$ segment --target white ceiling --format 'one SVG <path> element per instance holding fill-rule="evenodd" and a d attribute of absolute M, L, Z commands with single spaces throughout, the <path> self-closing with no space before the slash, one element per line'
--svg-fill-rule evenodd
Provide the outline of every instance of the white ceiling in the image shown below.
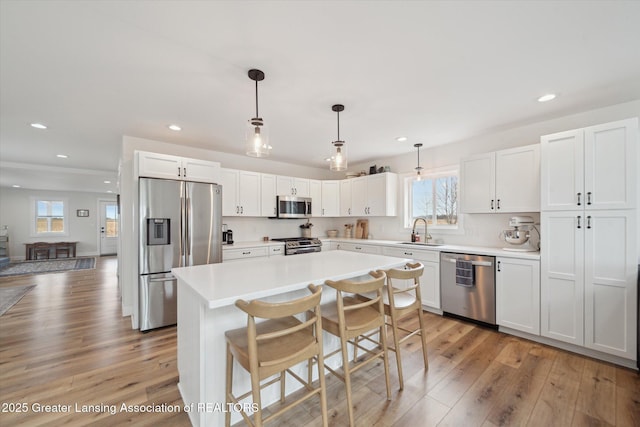
<path fill-rule="evenodd" d="M 260 114 L 270 127 L 273 160 L 325 168 L 330 141 L 336 139 L 336 116 L 330 105 L 341 102 L 346 108 L 340 118 L 342 139 L 346 139 L 351 164 L 411 152 L 416 141 L 432 147 L 488 132 L 640 98 L 640 2 L 636 1 L 339 1 L 33 1 L 0 0 L 0 186 L 21 185 L 26 188 L 102 191 L 116 188 L 101 181 L 115 179 L 123 134 L 243 155 L 244 124 L 254 113 L 254 83 L 246 76 L 249 68 L 263 69 L 267 77 L 259 84 Z M 550 91 L 558 93 L 557 100 L 539 104 L 535 98 Z M 33 122 L 46 123 L 48 130 L 35 130 L 28 125 Z M 166 129 L 173 122 L 184 128 L 178 133 Z M 406 135 L 410 140 L 400 143 L 394 139 Z M 68 154 L 68 159 L 55 158 L 58 153 Z"/>

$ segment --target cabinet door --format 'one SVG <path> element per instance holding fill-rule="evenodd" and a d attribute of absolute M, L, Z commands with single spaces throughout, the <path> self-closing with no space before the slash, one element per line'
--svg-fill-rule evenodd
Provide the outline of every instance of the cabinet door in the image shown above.
<path fill-rule="evenodd" d="M 495 211 L 495 153 L 489 153 L 481 155 L 475 156 L 461 160 L 461 204 L 460 208 L 462 213 L 489 213 Z"/>
<path fill-rule="evenodd" d="M 387 202 L 386 191 L 387 187 L 386 174 L 377 174 L 375 175 L 371 175 L 367 177 L 367 201 L 366 203 L 368 216 L 382 216 L 386 215 L 386 208 Z"/>
<path fill-rule="evenodd" d="M 293 177 L 283 176 L 277 176 L 276 187 L 277 195 L 281 196 L 286 195 L 295 195 L 294 181 Z"/>
<path fill-rule="evenodd" d="M 238 197 L 240 208 L 240 216 L 261 216 L 260 200 L 261 198 L 260 191 L 260 174 L 255 172 L 243 171 L 239 171 L 238 186 Z"/>
<path fill-rule="evenodd" d="M 559 211 L 557 212 L 543 212 L 541 216 L 541 226 L 545 237 L 541 242 L 541 335 L 562 341 L 578 345 L 584 345 L 584 233 L 585 219 L 582 211 Z"/>
<path fill-rule="evenodd" d="M 437 309 L 441 309 L 440 297 L 440 293 L 439 262 L 423 262 L 424 268 L 424 272 L 420 280 L 420 284 L 422 304 L 428 307 Z"/>
<path fill-rule="evenodd" d="M 353 211 L 352 206 L 352 179 L 346 179 L 340 181 L 340 204 L 339 202 L 340 210 L 340 216 L 351 216 Z"/>
<path fill-rule="evenodd" d="M 534 212 L 540 210 L 540 144 L 535 144 L 496 152 L 495 187 L 495 204 L 496 212 Z"/>
<path fill-rule="evenodd" d="M 293 178 L 293 186 L 295 195 L 301 197 L 311 197 L 310 188 L 310 180 L 301 178 Z"/>
<path fill-rule="evenodd" d="M 231 169 L 222 168 L 220 172 L 220 182 L 222 186 L 222 216 L 236 216 L 240 215 L 240 209 L 238 195 L 238 189 L 239 171 Z"/>
<path fill-rule="evenodd" d="M 584 184 L 585 198 L 585 209 L 631 209 L 635 207 L 636 175 L 636 142 L 638 131 L 638 119 L 631 119 L 585 128 L 584 156 L 585 160 L 585 180 Z"/>
<path fill-rule="evenodd" d="M 146 152 L 138 152 L 138 173 L 140 177 L 146 177 L 170 179 L 182 179 L 183 172 L 180 157 L 163 154 Z"/>
<path fill-rule="evenodd" d="M 365 176 L 363 177 L 353 178 L 350 180 L 352 185 L 351 191 L 352 211 L 352 215 L 357 216 L 367 216 L 368 209 L 367 200 L 367 177 Z"/>
<path fill-rule="evenodd" d="M 190 181 L 213 183 L 220 183 L 220 164 L 216 162 L 186 158 L 182 158 L 183 179 Z"/>
<path fill-rule="evenodd" d="M 318 180 L 309 180 L 309 188 L 310 196 L 312 200 L 312 217 L 319 217 L 324 215 L 323 203 L 322 196 L 322 182 Z"/>
<path fill-rule="evenodd" d="M 584 130 L 579 129 L 541 137 L 541 210 L 564 210 L 581 209 L 584 205 L 585 200 L 584 189 L 584 169 L 583 165 L 584 143 Z"/>
<path fill-rule="evenodd" d="M 276 209 L 276 176 L 268 174 L 261 174 L 261 216 L 266 217 L 273 217 L 277 214 Z"/>
<path fill-rule="evenodd" d="M 498 325 L 536 335 L 540 335 L 540 262 L 535 260 L 526 260 L 506 258 L 497 258 L 496 279 L 496 317 Z"/>
<path fill-rule="evenodd" d="M 335 217 L 340 216 L 340 181 L 334 180 L 327 181 L 322 181 L 321 185 L 322 199 L 322 215 L 326 217 Z"/>
<path fill-rule="evenodd" d="M 585 242 L 585 346 L 607 353 L 634 360 L 636 355 L 637 273 L 635 240 L 637 219 L 634 210 L 586 211 Z"/>

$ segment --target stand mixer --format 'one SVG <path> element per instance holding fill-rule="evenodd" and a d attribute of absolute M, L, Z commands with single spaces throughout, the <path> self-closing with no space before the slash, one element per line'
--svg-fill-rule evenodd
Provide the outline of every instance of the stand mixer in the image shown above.
<path fill-rule="evenodd" d="M 510 251 L 530 252 L 539 250 L 539 243 L 540 235 L 538 230 L 535 225 L 535 221 L 532 217 L 524 216 L 515 216 L 509 219 L 509 226 L 514 228 L 512 229 L 503 230 L 500 235 L 503 240 L 511 245 L 502 249 Z M 533 241 L 531 234 L 532 228 L 537 233 L 537 241 Z"/>

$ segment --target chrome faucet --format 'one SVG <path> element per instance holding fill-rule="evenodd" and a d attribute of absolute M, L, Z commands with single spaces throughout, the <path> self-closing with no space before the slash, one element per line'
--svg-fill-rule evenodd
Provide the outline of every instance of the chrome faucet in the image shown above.
<path fill-rule="evenodd" d="M 430 239 L 431 240 L 432 240 L 432 236 L 428 233 L 428 223 L 426 217 L 417 217 L 414 221 L 413 225 L 412 234 L 412 236 L 415 232 L 416 226 L 419 220 L 424 222 L 424 233 L 425 243 L 428 243 Z"/>

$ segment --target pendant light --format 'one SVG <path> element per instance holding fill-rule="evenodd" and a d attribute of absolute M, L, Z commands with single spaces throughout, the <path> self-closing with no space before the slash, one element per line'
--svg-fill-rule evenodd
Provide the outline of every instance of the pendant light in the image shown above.
<path fill-rule="evenodd" d="M 417 143 L 413 146 L 417 148 L 417 167 L 415 168 L 416 172 L 416 180 L 419 181 L 422 179 L 421 172 L 423 168 L 420 165 L 420 158 L 419 151 L 421 146 L 422 148 L 423 144 L 421 143 Z"/>
<path fill-rule="evenodd" d="M 267 128 L 264 123 L 263 119 L 259 116 L 258 109 L 258 81 L 264 80 L 265 74 L 261 70 L 255 69 L 248 70 L 248 75 L 251 80 L 255 81 L 255 101 L 256 111 L 255 116 L 248 121 L 246 135 L 246 155 L 253 157 L 268 157 L 272 148 L 269 144 Z"/>
<path fill-rule="evenodd" d="M 331 148 L 330 163 L 330 170 L 335 171 L 342 171 L 347 169 L 347 156 L 346 145 L 345 141 L 340 140 L 340 136 L 339 113 L 345 109 L 344 105 L 337 104 L 332 106 L 332 111 L 337 112 L 337 140 L 332 142 Z"/>

